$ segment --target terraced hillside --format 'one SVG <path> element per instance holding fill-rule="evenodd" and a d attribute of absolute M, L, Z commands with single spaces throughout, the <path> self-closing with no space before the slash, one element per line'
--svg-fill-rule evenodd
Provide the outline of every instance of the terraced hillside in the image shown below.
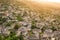
<path fill-rule="evenodd" d="M 52 7 L 49 7 L 45 6 L 47 7 L 40 6 L 35 3 L 25 1 L 21 1 L 9 0 L 11 1 L 7 0 L 0 0 L 0 40 L 51 40 L 55 39 L 56 40 L 60 40 L 60 10 L 57 6 L 56 8 Z"/>

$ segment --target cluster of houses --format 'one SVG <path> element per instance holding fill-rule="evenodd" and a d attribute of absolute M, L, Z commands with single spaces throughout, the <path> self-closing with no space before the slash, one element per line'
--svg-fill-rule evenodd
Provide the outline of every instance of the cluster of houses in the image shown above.
<path fill-rule="evenodd" d="M 21 32 L 21 31 L 24 37 L 25 40 L 60 40 L 60 29 L 57 30 L 57 26 L 55 26 L 56 28 L 54 29 L 54 27 L 53 27 L 53 29 L 51 29 L 52 25 L 50 24 L 50 22 L 52 23 L 54 21 L 55 22 L 55 19 L 52 18 L 51 20 L 49 17 L 45 18 L 45 20 L 43 20 L 43 16 L 42 19 L 40 17 L 39 14 L 41 14 L 41 13 L 37 13 L 29 9 L 29 8 L 24 8 L 24 7 L 21 7 L 21 5 L 17 7 L 15 7 L 15 4 L 13 5 L 13 4 L 7 5 L 7 4 L 0 3 L 0 34 L 9 35 L 10 34 L 10 31 L 9 30 L 12 30 L 13 31 L 16 32 L 16 36 L 19 36 Z M 57 25 L 58 25 L 58 22 L 57 22 Z M 53 24 L 55 24 L 54 22 Z M 16 26 L 16 29 L 15 26 Z M 17 17 L 17 16 L 19 16 Z M 4 19 L 4 18 L 6 18 Z M 47 20 L 45 21 L 45 20 Z M 4 22 L 2 23 L 2 22 Z M 32 27 L 34 27 L 32 28 Z M 41 15 L 42 16 L 42 15 Z M 51 15 L 50 16 L 51 16 Z M 50 21 L 50 22 L 49 21 Z M 60 24 L 59 25 L 60 25 Z M 16 26 L 17 25 L 17 26 Z M 54 25 L 53 25 L 54 26 Z M 18 28 L 17 27 L 18 27 Z M 15 28 L 15 29 L 14 28 Z"/>

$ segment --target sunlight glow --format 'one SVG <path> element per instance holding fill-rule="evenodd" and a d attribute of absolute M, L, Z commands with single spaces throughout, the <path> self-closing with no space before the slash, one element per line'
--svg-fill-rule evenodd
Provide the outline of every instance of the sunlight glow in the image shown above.
<path fill-rule="evenodd" d="M 60 0 L 31 0 L 37 2 L 42 2 L 40 1 L 45 2 L 55 2 L 60 3 Z"/>

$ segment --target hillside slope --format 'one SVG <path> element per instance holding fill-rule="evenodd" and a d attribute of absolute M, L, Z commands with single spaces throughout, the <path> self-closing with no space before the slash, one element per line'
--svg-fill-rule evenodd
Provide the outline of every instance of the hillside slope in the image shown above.
<path fill-rule="evenodd" d="M 60 39 L 60 11 L 59 7 L 48 6 L 46 3 L 46 7 L 45 5 L 40 3 L 41 4 L 31 2 L 29 1 L 23 1 L 9 0 L 11 1 L 7 0 L 0 0 L 0 40 L 45 40 L 56 39 L 56 40 Z"/>

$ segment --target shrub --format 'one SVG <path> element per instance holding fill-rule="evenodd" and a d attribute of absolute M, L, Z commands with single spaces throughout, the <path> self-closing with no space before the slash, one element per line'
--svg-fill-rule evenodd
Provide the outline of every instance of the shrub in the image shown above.
<path fill-rule="evenodd" d="M 4 18 L 0 17 L 0 24 L 1 24 L 7 21 L 7 18 Z"/>
<path fill-rule="evenodd" d="M 19 37 L 19 40 L 24 40 L 24 38 L 22 34 L 22 31 Z"/>
<path fill-rule="evenodd" d="M 18 21 L 23 21 L 23 18 L 22 17 L 18 15 L 17 18 Z"/>
<path fill-rule="evenodd" d="M 16 24 L 14 28 L 15 29 L 17 29 L 21 26 L 17 24 Z"/>

